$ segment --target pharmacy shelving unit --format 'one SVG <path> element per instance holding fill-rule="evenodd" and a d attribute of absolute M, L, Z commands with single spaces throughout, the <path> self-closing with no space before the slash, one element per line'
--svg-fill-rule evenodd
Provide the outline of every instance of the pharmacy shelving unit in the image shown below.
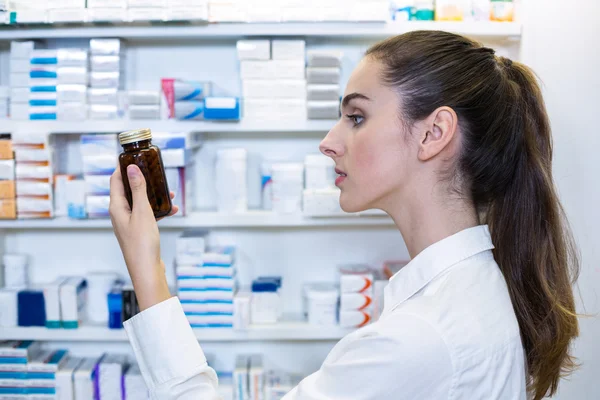
<path fill-rule="evenodd" d="M 195 212 L 185 217 L 173 217 L 160 221 L 158 226 L 162 229 L 209 228 L 286 228 L 319 227 L 327 226 L 332 227 L 359 226 L 392 227 L 394 222 L 388 217 L 383 215 L 344 215 L 328 217 L 313 217 L 300 214 L 279 214 L 263 211 L 249 211 L 251 212 L 229 215 L 216 212 Z M 25 229 L 48 230 L 106 229 L 112 229 L 110 219 L 86 219 L 78 220 L 60 217 L 51 219 L 11 220 L 0 220 L 0 229 L 9 230 L 21 230 Z"/>
<path fill-rule="evenodd" d="M 521 23 L 412 21 L 401 23 L 368 23 L 342 22 L 336 23 L 172 24 L 35 26 L 9 26 L 0 28 L 0 43 L 13 40 L 48 39 L 61 43 L 69 39 L 120 37 L 144 50 L 144 60 L 150 60 L 154 46 L 162 51 L 169 46 L 201 46 L 204 42 L 215 46 L 233 46 L 235 40 L 243 38 L 304 38 L 316 44 L 332 41 L 355 49 L 357 54 L 364 52 L 365 43 L 416 30 L 444 30 L 510 48 L 518 47 L 522 37 Z M 186 228 L 221 228 L 225 235 L 240 236 L 245 240 L 257 230 L 261 230 L 261 238 L 279 238 L 285 229 L 286 241 L 274 241 L 281 247 L 273 250 L 269 262 L 295 247 L 297 259 L 285 260 L 285 267 L 304 268 L 308 263 L 314 273 L 322 264 L 329 265 L 341 256 L 348 258 L 356 254 L 363 259 L 370 259 L 381 250 L 387 254 L 396 254 L 399 239 L 392 220 L 388 216 L 362 215 L 316 218 L 300 214 L 278 215 L 268 212 L 253 211 L 242 214 L 226 215 L 215 212 L 194 212 L 185 217 L 173 217 L 159 222 L 162 231 L 171 238 Z M 334 126 L 336 121 L 242 121 L 238 123 L 220 123 L 197 121 L 82 121 L 78 122 L 56 121 L 5 121 L 0 122 L 0 132 L 41 132 L 54 134 L 117 133 L 144 125 L 155 131 L 167 131 L 205 133 L 213 139 L 220 140 L 255 138 L 298 138 L 322 136 Z M 325 355 L 329 345 L 343 337 L 351 331 L 337 327 L 316 327 L 292 318 L 273 325 L 251 326 L 246 332 L 227 329 L 195 329 L 195 333 L 200 342 L 215 346 L 230 342 L 260 342 L 261 351 L 269 351 L 273 360 L 286 361 L 290 356 L 280 350 L 278 342 L 326 343 L 321 355 Z M 49 220 L 0 221 L 0 253 L 3 245 L 2 235 L 7 235 L 7 243 L 23 243 L 27 240 L 40 241 L 54 233 L 68 244 L 69 238 L 87 234 L 99 240 L 110 235 L 110 220 L 76 220 L 58 218 Z M 74 330 L 17 327 L 0 329 L 0 339 L 26 339 L 53 342 L 109 342 L 126 344 L 127 336 L 124 330 L 111 330 L 102 326 L 85 325 Z M 308 253 L 311 245 L 308 241 L 319 242 L 321 254 L 328 260 L 313 260 Z M 325 239 L 330 239 L 334 231 L 336 241 L 329 254 Z M 88 249 L 74 249 L 78 260 L 85 259 Z M 51 250 L 39 253 L 39 257 L 51 257 Z M 234 345 L 220 350 L 226 352 L 235 352 Z M 303 369 L 303 365 L 296 365 L 296 369 Z"/>
<path fill-rule="evenodd" d="M 259 37 L 268 36 L 309 36 L 367 38 L 379 39 L 416 30 L 443 30 L 478 38 L 507 38 L 518 39 L 521 35 L 521 25 L 516 22 L 455 22 L 412 21 L 408 22 L 377 23 L 355 22 L 322 23 L 318 22 L 300 23 L 260 23 L 250 24 L 232 23 L 189 25 L 174 24 L 151 26 L 82 26 L 53 28 L 47 27 L 40 27 L 32 29 L 20 27 L 8 27 L 0 29 L 0 40 L 68 38 L 85 38 L 116 37 L 143 40 L 213 38 Z"/>
<path fill-rule="evenodd" d="M 336 121 L 329 120 L 271 121 L 266 120 L 258 121 L 224 122 L 189 121 L 161 120 L 118 120 L 100 121 L 96 120 L 84 121 L 41 121 L 7 120 L 0 122 L 0 131 L 5 132 L 50 133 L 73 134 L 100 133 L 117 133 L 132 129 L 137 129 L 142 125 L 150 128 L 154 131 L 175 132 L 238 133 L 284 133 L 288 132 L 301 133 L 316 133 L 325 134 L 335 125 Z"/>
<path fill-rule="evenodd" d="M 352 331 L 335 326 L 330 327 L 324 326 L 312 326 L 307 323 L 292 319 L 288 319 L 276 324 L 266 325 L 252 325 L 247 330 L 239 331 L 227 328 L 193 329 L 199 341 L 204 342 L 264 341 L 320 341 L 339 340 Z M 102 326 L 87 325 L 76 329 L 50 329 L 42 327 L 26 327 L 4 328 L 0 329 L 0 340 L 22 340 L 100 342 L 122 342 L 127 341 L 126 332 L 122 329 L 112 329 Z"/>

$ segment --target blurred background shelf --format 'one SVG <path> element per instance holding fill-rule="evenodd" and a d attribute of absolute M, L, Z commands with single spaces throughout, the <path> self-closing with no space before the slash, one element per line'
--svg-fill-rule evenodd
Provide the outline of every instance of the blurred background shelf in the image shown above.
<path fill-rule="evenodd" d="M 296 23 L 229 23 L 207 24 L 162 24 L 129 26 L 121 25 L 99 25 L 67 26 L 59 27 L 48 25 L 4 27 L 0 29 L 0 40 L 68 38 L 115 37 L 140 40 L 214 38 L 227 38 L 269 36 L 318 36 L 327 37 L 382 38 L 416 30 L 443 30 L 468 36 L 483 38 L 519 38 L 521 34 L 521 24 L 516 22 L 449 22 L 429 21 L 387 22 L 318 22 Z"/>
<path fill-rule="evenodd" d="M 273 227 L 332 227 L 355 226 L 393 226 L 393 221 L 385 215 L 370 215 L 323 217 L 308 217 L 301 214 L 277 214 L 265 211 L 252 211 L 247 213 L 234 215 L 222 214 L 215 212 L 197 212 L 185 217 L 172 217 L 159 222 L 159 227 L 169 229 L 200 228 L 250 228 Z M 0 229 L 12 230 L 45 229 L 75 230 L 80 229 L 112 229 L 110 219 L 91 219 L 77 220 L 66 218 L 55 218 L 53 219 L 6 220 L 0 220 Z"/>
<path fill-rule="evenodd" d="M 260 341 L 320 341 L 339 340 L 352 331 L 338 326 L 316 326 L 303 322 L 292 320 L 271 325 L 253 325 L 246 331 L 238 331 L 228 328 L 216 328 L 194 329 L 195 334 L 200 342 Z M 112 329 L 102 326 L 87 325 L 76 329 L 49 329 L 42 327 L 24 327 L 2 328 L 0 332 L 0 340 L 31 340 L 54 341 L 103 342 L 123 342 L 128 340 L 126 333 L 123 329 Z"/>
<path fill-rule="evenodd" d="M 261 121 L 219 122 L 191 121 L 161 120 L 120 120 L 56 121 L 3 120 L 0 124 L 0 132 L 52 133 L 63 134 L 101 133 L 117 133 L 142 127 L 150 127 L 153 131 L 184 132 L 231 133 L 270 133 L 293 132 L 299 133 L 306 132 L 328 132 L 338 122 L 334 120 L 307 120 L 291 121 L 283 120 Z"/>

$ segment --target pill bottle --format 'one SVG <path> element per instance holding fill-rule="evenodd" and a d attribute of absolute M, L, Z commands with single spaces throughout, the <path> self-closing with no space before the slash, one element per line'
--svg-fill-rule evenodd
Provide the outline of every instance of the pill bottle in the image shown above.
<path fill-rule="evenodd" d="M 127 167 L 132 164 L 137 165 L 140 169 L 145 178 L 149 202 L 156 219 L 167 216 L 171 211 L 172 205 L 163 163 L 160 150 L 157 146 L 152 145 L 152 135 L 150 129 L 139 129 L 120 133 L 119 140 L 123 148 L 123 152 L 119 157 L 119 161 L 126 197 L 131 207 L 132 205 L 132 194 L 127 175 Z"/>

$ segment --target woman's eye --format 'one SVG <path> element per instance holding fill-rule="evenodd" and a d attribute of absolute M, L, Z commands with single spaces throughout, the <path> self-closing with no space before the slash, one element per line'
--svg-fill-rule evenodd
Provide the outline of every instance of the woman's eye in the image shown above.
<path fill-rule="evenodd" d="M 364 117 L 358 115 L 352 114 L 351 115 L 347 115 L 347 118 L 351 120 L 355 126 L 359 125 L 363 122 L 364 118 Z"/>

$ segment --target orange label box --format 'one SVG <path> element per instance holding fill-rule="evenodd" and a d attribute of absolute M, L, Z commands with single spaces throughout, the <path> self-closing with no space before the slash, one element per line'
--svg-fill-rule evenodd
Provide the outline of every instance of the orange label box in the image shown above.
<path fill-rule="evenodd" d="M 13 199 L 13 201 L 16 196 L 15 183 L 15 181 L 9 180 L 3 181 L 5 180 L 0 180 L 0 199 Z"/>
<path fill-rule="evenodd" d="M 12 145 L 12 141 L 10 140 L 0 140 L 0 159 L 12 159 L 14 158 Z"/>
<path fill-rule="evenodd" d="M 0 200 L 0 219 L 16 219 L 16 201 L 13 199 L 7 199 L 3 200 Z"/>

